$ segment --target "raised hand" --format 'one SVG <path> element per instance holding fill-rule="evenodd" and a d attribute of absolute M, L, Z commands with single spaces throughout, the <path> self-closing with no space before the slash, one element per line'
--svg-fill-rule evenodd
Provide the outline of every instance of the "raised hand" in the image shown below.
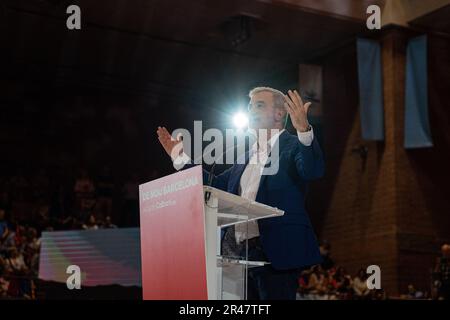
<path fill-rule="evenodd" d="M 300 96 L 296 90 L 293 91 L 289 90 L 287 95 L 285 95 L 285 107 L 291 118 L 292 123 L 296 130 L 300 132 L 304 132 L 309 131 L 310 127 L 307 116 L 308 110 L 311 105 L 310 101 L 309 103 L 304 104 Z"/>
<path fill-rule="evenodd" d="M 179 156 L 182 152 L 183 149 L 181 137 L 177 137 L 177 139 L 173 139 L 171 135 L 165 127 L 158 127 L 157 131 L 158 137 L 158 139 L 163 147 L 167 153 L 173 160 Z"/>

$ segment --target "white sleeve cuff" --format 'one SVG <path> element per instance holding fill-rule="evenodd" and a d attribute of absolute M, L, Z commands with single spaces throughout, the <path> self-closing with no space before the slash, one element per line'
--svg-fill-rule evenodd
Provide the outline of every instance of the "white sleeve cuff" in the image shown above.
<path fill-rule="evenodd" d="M 305 146 L 309 146 L 312 144 L 314 137 L 313 129 L 311 125 L 310 128 L 310 130 L 305 132 L 301 132 L 297 131 L 297 134 L 300 142 Z"/>
<path fill-rule="evenodd" d="M 181 169 L 188 163 L 191 161 L 190 157 L 185 153 L 183 151 L 183 153 L 173 160 L 173 165 L 174 167 L 177 171 Z"/>

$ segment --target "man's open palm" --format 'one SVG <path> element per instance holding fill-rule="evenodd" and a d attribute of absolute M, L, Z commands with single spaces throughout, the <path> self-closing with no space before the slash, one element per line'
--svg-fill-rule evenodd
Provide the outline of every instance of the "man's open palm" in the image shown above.
<path fill-rule="evenodd" d="M 157 133 L 158 135 L 158 139 L 165 150 L 169 156 L 170 156 L 174 159 L 175 158 L 181 153 L 182 149 L 182 141 L 180 137 L 176 138 L 178 139 L 173 139 L 171 135 L 165 127 L 158 127 Z"/>

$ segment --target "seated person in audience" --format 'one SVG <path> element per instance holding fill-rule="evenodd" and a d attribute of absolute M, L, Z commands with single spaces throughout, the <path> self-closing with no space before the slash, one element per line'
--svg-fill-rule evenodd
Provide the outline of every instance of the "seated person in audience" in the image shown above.
<path fill-rule="evenodd" d="M 25 263 L 24 258 L 22 254 L 18 252 L 18 250 L 14 248 L 10 252 L 10 257 L 6 259 L 7 264 L 6 265 L 8 271 L 13 274 L 18 275 L 22 275 L 27 273 L 28 272 L 28 268 Z"/>
<path fill-rule="evenodd" d="M 84 224 L 83 224 L 82 228 L 86 230 L 96 230 L 98 229 L 98 225 L 96 224 L 96 220 L 94 215 L 91 214 L 88 219 L 88 221 Z"/>
<path fill-rule="evenodd" d="M 7 227 L 3 235 L 3 238 L 0 242 L 0 254 L 8 254 L 11 250 L 16 248 L 15 237 L 15 232 L 9 227 Z"/>
<path fill-rule="evenodd" d="M 360 269 L 357 274 L 353 280 L 353 290 L 357 299 L 363 299 L 369 296 L 370 292 L 370 290 L 367 286 L 367 275 L 364 269 Z"/>
<path fill-rule="evenodd" d="M 116 225 L 112 223 L 111 218 L 110 216 L 106 216 L 104 223 L 102 224 L 102 228 L 106 229 L 109 228 L 117 228 L 117 226 Z"/>
<path fill-rule="evenodd" d="M 313 271 L 309 279 L 308 287 L 309 293 L 317 295 L 321 296 L 327 293 L 328 280 L 319 264 L 318 265 L 313 267 Z"/>

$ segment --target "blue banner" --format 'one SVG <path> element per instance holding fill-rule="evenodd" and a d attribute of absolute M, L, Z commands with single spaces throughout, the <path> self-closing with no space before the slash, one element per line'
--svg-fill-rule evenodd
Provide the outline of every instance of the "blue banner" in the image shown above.
<path fill-rule="evenodd" d="M 357 51 L 358 69 L 359 87 L 360 115 L 361 124 L 362 138 L 366 140 L 384 140 L 384 120 L 383 97 L 381 58 L 381 51 L 380 44 L 376 41 L 365 39 L 357 39 Z"/>
<path fill-rule="evenodd" d="M 406 73 L 405 108 L 404 148 L 420 148 L 433 146 L 431 137 L 428 113 L 427 52 L 427 40 L 426 36 L 420 36 L 409 41 L 407 48 Z"/>

